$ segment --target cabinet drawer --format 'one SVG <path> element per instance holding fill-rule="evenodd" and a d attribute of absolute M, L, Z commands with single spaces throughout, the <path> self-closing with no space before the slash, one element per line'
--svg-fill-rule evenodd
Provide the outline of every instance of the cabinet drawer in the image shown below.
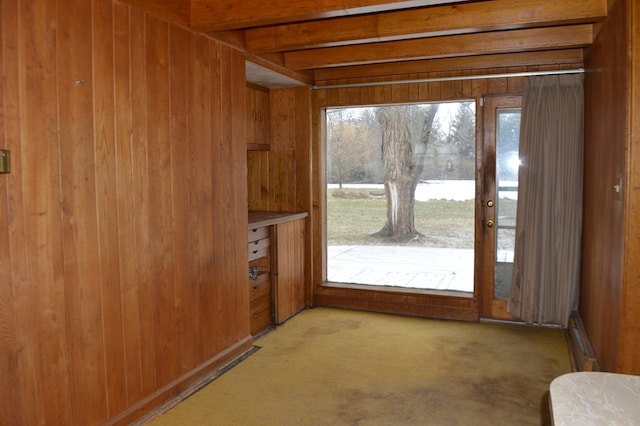
<path fill-rule="evenodd" d="M 260 257 L 256 259 L 252 260 L 249 261 L 249 268 L 253 267 L 257 268 L 257 273 L 260 274 L 264 272 L 270 272 L 271 270 L 271 260 L 269 255 L 261 257 Z"/>
<path fill-rule="evenodd" d="M 248 256 L 249 256 L 248 260 L 251 261 L 263 257 L 267 256 L 269 254 L 270 240 L 269 238 L 265 238 L 248 243 Z"/>
<path fill-rule="evenodd" d="M 251 314 L 250 321 L 250 331 L 252 335 L 255 335 L 262 331 L 271 325 L 272 323 L 270 307 L 265 307 L 264 309 Z"/>
<path fill-rule="evenodd" d="M 255 281 L 250 281 L 250 295 L 249 293 L 250 301 L 250 306 L 259 303 L 264 299 L 267 298 L 270 305 L 271 288 L 269 279 L 268 274 L 263 274 Z"/>
<path fill-rule="evenodd" d="M 269 237 L 269 227 L 264 226 L 266 227 L 261 227 L 253 229 L 249 229 L 248 234 L 248 241 L 249 243 L 262 239 Z"/>

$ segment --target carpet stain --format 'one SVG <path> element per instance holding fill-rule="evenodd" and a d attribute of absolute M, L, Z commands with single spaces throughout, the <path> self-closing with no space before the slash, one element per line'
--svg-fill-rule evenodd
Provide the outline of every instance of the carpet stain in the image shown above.
<path fill-rule="evenodd" d="M 260 340 L 261 349 L 202 390 L 155 421 L 153 426 L 195 424 L 199 425 L 322 426 L 398 425 L 475 426 L 545 426 L 550 424 L 548 405 L 548 387 L 553 378 L 570 371 L 567 349 L 562 331 L 447 321 L 440 321 L 322 308 L 318 308 L 302 313 Z"/>
<path fill-rule="evenodd" d="M 305 338 L 309 338 L 318 335 L 331 335 L 335 333 L 341 332 L 345 330 L 355 330 L 361 327 L 362 321 L 354 319 L 329 319 L 326 324 L 322 325 L 315 325 L 309 327 L 304 335 Z"/>

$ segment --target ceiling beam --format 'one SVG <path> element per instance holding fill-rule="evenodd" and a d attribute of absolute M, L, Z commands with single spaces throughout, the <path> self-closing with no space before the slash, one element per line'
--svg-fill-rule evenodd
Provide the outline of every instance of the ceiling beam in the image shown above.
<path fill-rule="evenodd" d="M 564 0 L 560 3 L 556 0 L 495 0 L 490 1 L 407 10 L 370 15 L 331 19 L 312 22 L 306 22 L 252 29 L 246 30 L 246 41 L 248 49 L 255 52 L 285 51 L 316 47 L 340 46 L 355 41 L 361 43 L 469 33 L 497 30 L 572 24 L 600 21 L 607 16 L 607 7 L 606 0 Z"/>
<path fill-rule="evenodd" d="M 586 47 L 593 42 L 593 25 L 586 24 L 560 27 L 500 31 L 485 33 L 437 37 L 433 38 L 397 41 L 364 44 L 360 45 L 322 48 L 288 52 L 284 53 L 284 65 L 288 68 L 296 70 L 397 61 L 442 58 L 457 56 L 471 56 L 502 53 L 560 49 Z"/>
<path fill-rule="evenodd" d="M 454 72 L 470 72 L 474 71 L 501 68 L 513 69 L 514 68 L 535 66 L 540 67 L 569 67 L 579 68 L 584 66 L 584 49 L 565 49 L 558 50 L 474 56 L 455 58 L 445 58 L 365 65 L 317 69 L 314 73 L 315 84 L 321 86 L 327 81 L 358 81 L 369 78 L 385 77 L 401 75 L 423 75 L 429 73 Z"/>
<path fill-rule="evenodd" d="M 263 0 L 191 0 L 191 27 L 199 31 L 206 32 L 271 25 L 294 20 L 303 20 L 320 19 L 369 13 L 382 12 L 395 9 L 402 9 L 437 5 L 460 2 L 465 0 L 299 0 L 295 1 L 287 0 L 271 0 L 267 2 Z M 164 0 L 148 0 L 163 4 Z"/>

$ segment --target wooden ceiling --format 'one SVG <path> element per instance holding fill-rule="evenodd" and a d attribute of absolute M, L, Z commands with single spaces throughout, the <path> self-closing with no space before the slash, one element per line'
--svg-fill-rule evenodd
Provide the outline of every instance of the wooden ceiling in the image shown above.
<path fill-rule="evenodd" d="M 474 69 L 534 65 L 581 64 L 584 49 L 592 43 L 602 21 L 607 17 L 608 0 L 482 0 L 478 1 L 442 0 L 125 0 L 171 20 L 245 50 L 250 61 L 307 83 L 316 83 L 335 79 L 382 75 L 399 71 Z"/>

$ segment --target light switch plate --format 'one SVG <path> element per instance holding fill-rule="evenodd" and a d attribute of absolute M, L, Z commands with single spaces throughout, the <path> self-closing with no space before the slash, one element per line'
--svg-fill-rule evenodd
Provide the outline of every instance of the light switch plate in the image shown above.
<path fill-rule="evenodd" d="M 617 177 L 614 187 L 615 196 L 617 200 L 621 200 L 622 198 L 622 185 L 623 185 L 621 177 Z"/>
<path fill-rule="evenodd" d="M 10 154 L 9 150 L 1 149 L 0 150 L 0 174 L 3 174 L 10 173 Z"/>

